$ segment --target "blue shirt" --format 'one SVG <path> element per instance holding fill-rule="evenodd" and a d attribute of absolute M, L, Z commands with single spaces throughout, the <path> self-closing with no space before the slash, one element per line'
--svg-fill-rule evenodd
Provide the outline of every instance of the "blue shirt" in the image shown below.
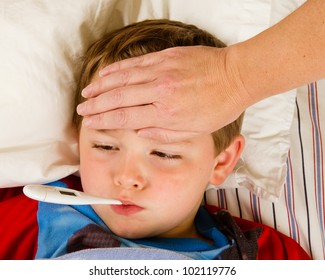
<path fill-rule="evenodd" d="M 39 225 L 38 248 L 36 258 L 54 258 L 67 254 L 67 246 L 69 238 L 73 236 L 78 231 L 91 224 L 96 224 L 109 233 L 112 234 L 106 225 L 90 206 L 86 205 L 78 206 L 63 205 L 57 204 L 39 202 L 38 212 L 37 216 Z M 191 259 L 218 259 L 222 251 L 229 247 L 231 243 L 217 227 L 214 221 L 210 215 L 202 206 L 199 210 L 195 219 L 195 224 L 199 233 L 212 241 L 211 244 L 200 239 L 192 238 L 162 238 L 158 237 L 139 239 L 126 239 L 114 235 L 120 242 L 120 247 L 160 248 L 177 252 L 186 256 Z M 56 186 L 65 187 L 67 186 L 61 181 L 52 184 Z"/>

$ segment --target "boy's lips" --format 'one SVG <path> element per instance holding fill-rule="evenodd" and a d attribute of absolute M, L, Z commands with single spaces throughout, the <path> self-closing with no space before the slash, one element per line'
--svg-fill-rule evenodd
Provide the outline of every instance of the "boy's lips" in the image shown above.
<path fill-rule="evenodd" d="M 123 200 L 119 200 L 122 202 L 122 205 L 110 205 L 114 212 L 120 215 L 122 215 L 126 216 L 135 214 L 143 210 L 144 208 L 133 203 L 133 202 Z"/>

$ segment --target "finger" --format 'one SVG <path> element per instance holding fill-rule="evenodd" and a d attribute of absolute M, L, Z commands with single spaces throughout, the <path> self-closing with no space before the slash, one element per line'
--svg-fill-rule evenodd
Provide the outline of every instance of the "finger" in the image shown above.
<path fill-rule="evenodd" d="M 90 116 L 84 117 L 83 121 L 83 125 L 89 128 L 94 129 L 135 129 L 135 130 L 153 126 L 153 123 L 157 122 L 157 114 L 155 106 L 150 104 L 150 105 L 122 108 L 115 110 Z M 162 120 L 159 121 L 162 123 Z"/>
<path fill-rule="evenodd" d="M 85 88 L 83 89 L 82 93 L 81 93 L 83 97 L 88 98 L 95 97 L 103 93 L 117 88 L 124 87 L 128 85 L 140 84 L 144 84 L 149 82 L 155 79 L 154 74 L 153 76 L 154 71 L 148 67 L 139 68 L 135 67 L 136 68 L 126 69 L 101 78 L 96 79 L 90 84 Z"/>
<path fill-rule="evenodd" d="M 116 62 L 113 63 L 102 69 L 99 73 L 100 76 L 103 77 L 118 71 L 120 71 L 124 69 L 136 67 L 141 67 L 148 66 L 159 63 L 163 60 L 163 56 L 164 51 L 160 51 L 152 53 L 126 59 Z"/>
<path fill-rule="evenodd" d="M 82 103 L 77 106 L 77 110 L 78 114 L 84 116 L 88 115 L 92 115 L 125 107 L 140 106 L 147 105 L 155 102 L 157 99 L 158 92 L 154 92 L 152 89 L 155 85 L 152 83 L 148 83 L 143 85 L 137 85 L 129 86 L 122 88 L 118 88 L 102 94 L 94 98 L 91 98 Z"/>
<path fill-rule="evenodd" d="M 164 143 L 169 143 L 185 141 L 185 140 L 196 137 L 202 134 L 198 133 L 200 132 L 186 131 L 178 131 L 166 129 L 158 128 L 145 128 L 139 130 L 138 133 L 139 136 L 145 138 L 155 140 Z"/>

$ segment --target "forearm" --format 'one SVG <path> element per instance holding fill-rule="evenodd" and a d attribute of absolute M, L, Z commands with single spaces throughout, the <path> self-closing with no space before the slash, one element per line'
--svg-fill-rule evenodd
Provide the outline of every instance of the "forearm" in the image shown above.
<path fill-rule="evenodd" d="M 280 22 L 267 30 L 246 41 L 230 47 L 229 50 L 232 65 L 236 65 L 243 84 L 249 96 L 254 103 L 266 97 L 280 93 L 297 87 L 312 81 L 325 77 L 325 0 L 309 0 L 297 10 Z"/>

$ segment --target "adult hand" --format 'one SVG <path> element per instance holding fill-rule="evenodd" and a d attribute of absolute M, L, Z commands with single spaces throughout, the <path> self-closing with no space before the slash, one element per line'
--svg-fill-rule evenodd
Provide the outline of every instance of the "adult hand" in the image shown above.
<path fill-rule="evenodd" d="M 238 70 L 229 61 L 228 48 L 221 49 L 209 47 L 197 46 L 193 47 L 177 47 L 125 60 L 112 64 L 105 68 L 99 73 L 101 77 L 85 88 L 82 94 L 89 100 L 78 106 L 77 110 L 79 114 L 85 116 L 83 124 L 91 128 L 104 129 L 118 129 L 122 128 L 139 130 L 141 136 L 155 139 L 166 142 L 180 140 L 206 133 L 210 133 L 229 123 L 237 118 L 247 106 L 253 103 L 240 80 Z"/>
<path fill-rule="evenodd" d="M 94 128 L 105 129 L 124 128 L 137 129 L 142 136 L 154 138 L 169 142 L 214 131 L 236 119 L 243 110 L 254 103 L 269 96 L 283 92 L 324 77 L 325 69 L 325 58 L 323 51 L 325 44 L 325 0 L 308 0 L 298 9 L 275 25 L 247 41 L 221 49 L 200 46 L 171 48 L 163 51 L 114 63 L 101 71 L 102 78 L 98 79 L 84 90 L 83 94 L 89 100 L 78 107 L 78 113 L 84 116 L 84 124 Z"/>

